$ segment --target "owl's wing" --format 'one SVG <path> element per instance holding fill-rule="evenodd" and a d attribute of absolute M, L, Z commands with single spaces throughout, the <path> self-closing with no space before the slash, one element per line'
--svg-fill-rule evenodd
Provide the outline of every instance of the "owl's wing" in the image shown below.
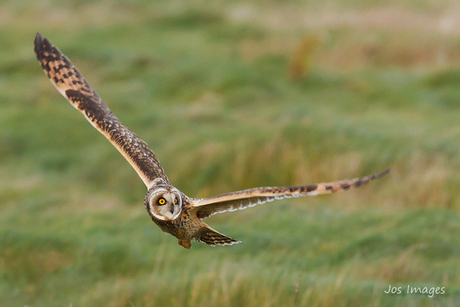
<path fill-rule="evenodd" d="M 389 169 L 383 172 L 364 177 L 332 182 L 300 186 L 280 187 L 261 187 L 223 194 L 208 198 L 202 199 L 192 199 L 193 210 L 199 218 L 203 219 L 217 213 L 221 213 L 227 211 L 234 211 L 243 209 L 267 202 L 280 199 L 295 197 L 314 196 L 322 194 L 327 194 L 352 188 L 356 188 L 362 186 L 370 181 L 381 177 L 389 173 Z"/>
<path fill-rule="evenodd" d="M 34 43 L 34 49 L 41 66 L 55 87 L 75 108 L 79 110 L 94 127 L 108 139 L 133 167 L 149 189 L 153 185 L 155 180 L 159 178 L 168 183 L 170 182 L 155 155 L 145 142 L 120 122 L 68 58 L 39 33 L 37 33 Z"/>

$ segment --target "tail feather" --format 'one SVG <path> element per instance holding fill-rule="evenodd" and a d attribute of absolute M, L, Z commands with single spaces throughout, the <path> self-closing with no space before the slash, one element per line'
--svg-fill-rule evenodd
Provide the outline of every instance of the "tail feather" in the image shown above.
<path fill-rule="evenodd" d="M 224 246 L 225 245 L 231 245 L 241 243 L 241 241 L 236 240 L 216 231 L 208 226 L 204 226 L 206 227 L 201 228 L 198 234 L 195 238 L 196 240 L 207 244 L 213 246 L 220 245 Z"/>

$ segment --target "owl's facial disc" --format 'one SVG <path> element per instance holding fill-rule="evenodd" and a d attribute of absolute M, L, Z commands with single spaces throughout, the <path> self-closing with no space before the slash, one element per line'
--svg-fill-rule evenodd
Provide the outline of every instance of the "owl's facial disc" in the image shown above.
<path fill-rule="evenodd" d="M 177 218 L 181 212 L 182 208 L 182 201 L 180 192 L 176 188 L 172 187 L 158 187 L 153 190 L 148 192 L 146 199 L 147 203 L 146 204 L 147 209 L 152 216 L 160 220 L 173 220 Z"/>

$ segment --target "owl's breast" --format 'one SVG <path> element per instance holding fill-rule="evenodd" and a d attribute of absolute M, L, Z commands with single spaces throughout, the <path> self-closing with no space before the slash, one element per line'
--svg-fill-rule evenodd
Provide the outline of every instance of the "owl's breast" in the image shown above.
<path fill-rule="evenodd" d="M 190 214 L 190 210 L 183 210 L 177 219 L 174 220 L 166 221 L 156 219 L 152 219 L 163 231 L 169 233 L 177 238 L 181 240 L 190 240 L 194 237 L 196 233 L 201 227 L 201 222 L 198 218 L 193 219 Z"/>

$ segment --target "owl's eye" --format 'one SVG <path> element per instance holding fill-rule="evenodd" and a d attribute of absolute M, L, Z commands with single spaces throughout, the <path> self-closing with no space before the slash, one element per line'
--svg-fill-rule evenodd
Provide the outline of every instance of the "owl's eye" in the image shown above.
<path fill-rule="evenodd" d="M 161 205 L 165 205 L 166 204 L 166 200 L 162 197 L 158 200 L 158 204 Z"/>
<path fill-rule="evenodd" d="M 178 202 L 178 200 L 176 199 L 174 199 L 174 203 L 177 204 Z"/>

